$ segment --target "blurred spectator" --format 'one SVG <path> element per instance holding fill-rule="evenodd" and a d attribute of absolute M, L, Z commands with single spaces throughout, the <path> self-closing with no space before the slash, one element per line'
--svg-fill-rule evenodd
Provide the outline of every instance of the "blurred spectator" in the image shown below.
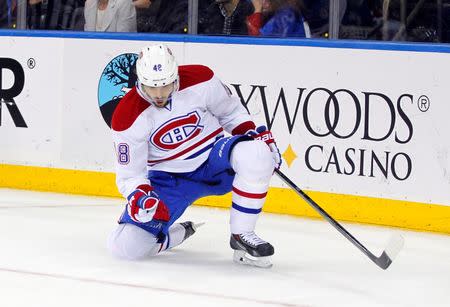
<path fill-rule="evenodd" d="M 248 35 L 247 22 L 247 17 L 252 14 L 253 14 L 254 10 L 253 4 L 247 0 L 200 0 L 199 7 L 198 34 L 205 34 L 242 35 Z"/>
<path fill-rule="evenodd" d="M 348 39 L 346 38 L 355 39 L 381 39 L 382 33 L 381 31 L 383 22 L 382 19 L 382 4 L 383 0 L 347 0 L 347 8 L 341 23 L 339 35 L 339 38 Z"/>
<path fill-rule="evenodd" d="M 132 3 L 136 6 L 137 20 L 137 32 L 143 32 L 170 33 L 188 33 L 188 0 L 137 0 Z"/>
<path fill-rule="evenodd" d="M 372 26 L 374 23 L 374 15 L 371 9 L 371 2 L 375 2 L 372 0 L 347 0 L 347 9 L 345 13 L 344 17 L 341 24 L 347 24 L 359 26 Z"/>
<path fill-rule="evenodd" d="M 445 19 L 446 19 L 443 15 L 439 16 L 439 7 L 441 4 L 442 14 L 445 10 L 444 7 L 448 5 L 448 1 L 435 1 L 395 1 L 391 0 L 385 7 L 384 16 L 385 25 L 383 29 L 383 38 L 396 41 L 397 40 L 402 40 L 420 42 L 439 42 L 442 37 L 442 33 L 438 33 L 438 29 L 443 30 Z M 392 23 L 400 24 L 394 36 L 390 35 L 389 31 L 391 22 Z M 403 10 L 405 14 L 401 14 Z"/>
<path fill-rule="evenodd" d="M 7 1 L 5 0 L 0 0 L 0 28 L 7 28 L 8 26 L 8 10 Z"/>
<path fill-rule="evenodd" d="M 136 14 L 137 32 L 147 32 L 149 28 L 155 21 L 155 17 L 159 8 L 159 5 L 155 5 L 155 1 L 147 0 L 136 0 L 132 2 L 136 9 Z"/>
<path fill-rule="evenodd" d="M 445 7 L 450 4 L 448 0 L 440 1 L 430 0 L 424 1 L 416 0 L 412 1 L 396 0 L 348 0 L 346 12 L 341 24 L 339 38 L 392 40 L 397 41 L 436 42 L 443 41 L 446 29 Z M 443 14 L 439 17 L 439 11 Z"/>
<path fill-rule="evenodd" d="M 28 8 L 27 17 L 28 28 L 33 29 L 64 30 L 83 30 L 83 26 L 84 22 L 83 15 L 84 0 L 29 0 L 29 4 Z"/>
<path fill-rule="evenodd" d="M 85 31 L 119 32 L 136 32 L 137 27 L 136 22 L 136 10 L 131 0 L 86 0 L 84 11 L 85 17 Z"/>
<path fill-rule="evenodd" d="M 439 12 L 444 13 L 444 7 L 448 5 L 449 0 L 439 1 L 431 0 L 423 1 L 417 0 L 413 1 L 393 0 L 348 0 L 348 9 L 342 22 L 341 32 L 340 38 L 367 39 L 377 39 L 399 41 L 434 42 L 439 42 L 445 32 L 445 19 L 443 15 L 439 16 Z"/>
<path fill-rule="evenodd" d="M 304 20 L 302 15 L 303 5 L 299 0 L 252 0 L 255 8 L 255 13 L 248 17 L 248 22 L 249 34 L 257 36 L 294 37 L 311 37 L 308 24 Z"/>
<path fill-rule="evenodd" d="M 85 0 L 66 0 L 63 9 L 60 25 L 60 29 L 65 30 L 71 30 L 84 31 L 84 25 L 85 21 L 84 16 L 84 8 Z"/>
<path fill-rule="evenodd" d="M 134 0 L 133 3 L 133 4 L 137 9 L 140 8 L 145 9 L 150 7 L 150 6 L 153 2 L 150 0 Z"/>
<path fill-rule="evenodd" d="M 16 0 L 0 0 L 0 28 L 13 28 L 15 27 L 16 13 L 15 8 L 16 10 Z"/>
<path fill-rule="evenodd" d="M 347 0 L 303 0 L 305 6 L 304 17 L 308 22 L 311 32 L 311 37 L 323 37 L 328 38 L 329 32 L 329 17 L 330 1 L 339 1 L 339 17 L 341 21 L 346 11 L 347 4 Z"/>

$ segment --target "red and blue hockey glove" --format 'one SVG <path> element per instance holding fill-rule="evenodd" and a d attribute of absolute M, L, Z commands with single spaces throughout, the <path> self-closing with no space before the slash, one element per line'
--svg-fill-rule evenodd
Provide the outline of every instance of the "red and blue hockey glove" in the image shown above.
<path fill-rule="evenodd" d="M 271 132 L 267 130 L 266 126 L 258 126 L 255 132 L 255 130 L 250 130 L 245 134 L 249 135 L 255 139 L 261 140 L 265 142 L 269 147 L 273 155 L 274 162 L 275 164 L 275 168 L 278 169 L 280 168 L 282 161 L 280 152 L 277 146 L 273 136 Z"/>
<path fill-rule="evenodd" d="M 170 218 L 170 214 L 168 209 L 165 204 L 154 191 L 153 187 L 149 185 L 141 185 L 128 196 L 128 212 L 130 216 L 135 222 L 142 223 L 146 223 L 151 221 L 160 222 L 162 227 L 168 222 Z"/>

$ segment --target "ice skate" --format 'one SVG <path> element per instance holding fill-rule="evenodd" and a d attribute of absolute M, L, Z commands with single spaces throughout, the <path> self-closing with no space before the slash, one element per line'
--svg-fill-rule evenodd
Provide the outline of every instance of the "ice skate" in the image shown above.
<path fill-rule="evenodd" d="M 195 233 L 198 228 L 205 224 L 204 222 L 198 223 L 194 223 L 190 221 L 186 221 L 179 224 L 185 228 L 185 234 L 183 240 L 183 242 Z"/>
<path fill-rule="evenodd" d="M 253 232 L 249 232 L 241 234 L 232 234 L 230 238 L 230 245 L 234 252 L 233 260 L 237 263 L 242 264 L 265 268 L 270 268 L 272 265 L 270 257 L 274 254 L 274 247 L 269 243 L 265 241 L 260 238 Z"/>

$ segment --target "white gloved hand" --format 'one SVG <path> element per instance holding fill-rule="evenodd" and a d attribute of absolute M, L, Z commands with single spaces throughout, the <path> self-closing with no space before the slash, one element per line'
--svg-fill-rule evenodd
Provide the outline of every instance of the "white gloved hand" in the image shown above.
<path fill-rule="evenodd" d="M 259 126 L 255 130 L 251 130 L 246 133 L 248 135 L 254 138 L 265 142 L 269 147 L 273 155 L 274 162 L 275 164 L 275 168 L 278 169 L 280 168 L 282 162 L 281 155 L 279 149 L 276 144 L 276 143 L 272 134 L 269 130 L 267 130 L 266 126 Z"/>

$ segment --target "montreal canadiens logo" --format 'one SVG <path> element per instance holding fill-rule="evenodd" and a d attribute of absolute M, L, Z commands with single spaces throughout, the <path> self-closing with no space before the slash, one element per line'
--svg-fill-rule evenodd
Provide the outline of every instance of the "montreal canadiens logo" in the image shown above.
<path fill-rule="evenodd" d="M 172 150 L 178 147 L 184 143 L 194 138 L 202 132 L 203 126 L 199 125 L 201 119 L 197 112 L 192 112 L 184 116 L 173 119 L 165 123 L 160 127 L 151 135 L 150 139 L 151 143 L 155 145 L 158 148 L 165 151 Z"/>

